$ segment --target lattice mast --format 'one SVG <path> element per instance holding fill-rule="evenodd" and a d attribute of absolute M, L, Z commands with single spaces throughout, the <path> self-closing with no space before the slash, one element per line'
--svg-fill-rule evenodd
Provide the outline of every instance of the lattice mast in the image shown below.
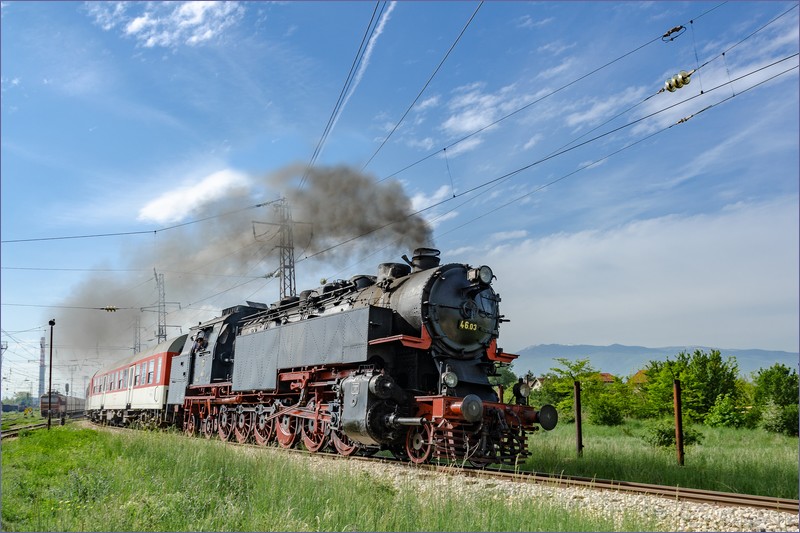
<path fill-rule="evenodd" d="M 46 369 L 45 348 L 45 338 L 43 335 L 40 340 L 40 357 L 39 376 L 39 380 L 38 397 L 40 398 L 44 395 L 45 385 L 45 373 Z"/>
<path fill-rule="evenodd" d="M 295 273 L 294 247 L 293 236 L 293 222 L 291 216 L 291 211 L 287 201 L 283 200 L 274 206 L 279 215 L 280 227 L 280 243 L 278 247 L 280 255 L 280 266 L 281 286 L 280 299 L 292 296 L 296 296 Z"/>
<path fill-rule="evenodd" d="M 154 267 L 154 272 L 156 280 L 158 295 L 158 302 L 157 307 L 158 317 L 157 334 L 156 332 L 157 343 L 165 342 L 167 338 L 166 327 L 166 307 L 164 281 L 164 274 L 158 274 Z"/>

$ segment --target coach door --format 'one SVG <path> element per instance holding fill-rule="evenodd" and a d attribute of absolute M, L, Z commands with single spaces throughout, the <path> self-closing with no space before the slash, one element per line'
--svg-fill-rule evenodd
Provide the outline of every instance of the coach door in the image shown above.
<path fill-rule="evenodd" d="M 127 376 L 126 409 L 130 409 L 132 402 L 133 388 L 136 383 L 135 374 L 136 365 L 133 365 L 128 369 Z"/>

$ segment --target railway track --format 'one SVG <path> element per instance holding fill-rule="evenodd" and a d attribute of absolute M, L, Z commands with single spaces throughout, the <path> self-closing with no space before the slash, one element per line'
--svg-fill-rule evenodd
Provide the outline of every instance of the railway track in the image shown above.
<path fill-rule="evenodd" d="M 699 489 L 632 482 L 589 478 L 576 476 L 558 476 L 550 474 L 531 472 L 510 472 L 497 469 L 474 470 L 468 469 L 464 473 L 469 476 L 476 472 L 492 478 L 555 485 L 560 486 L 583 487 L 601 490 L 608 490 L 620 492 L 658 496 L 680 501 L 687 501 L 712 504 L 742 506 L 798 514 L 800 510 L 800 500 L 732 493 Z"/>
<path fill-rule="evenodd" d="M 5 430 L 0 433 L 0 437 L 3 439 L 19 436 L 18 435 L 21 431 L 30 430 L 34 430 L 43 428 L 47 427 L 47 423 L 41 423 L 32 425 Z"/>
<path fill-rule="evenodd" d="M 26 426 L 7 429 L 0 432 L 0 437 L 3 439 L 16 437 L 22 430 L 35 430 L 45 428 L 47 427 L 47 422 L 41 422 L 43 423 L 33 424 Z M 66 422 L 70 422 L 84 419 L 86 415 L 80 415 L 78 416 L 73 416 L 66 419 Z M 51 422 L 51 427 L 59 426 L 61 423 L 59 418 L 53 418 Z"/>

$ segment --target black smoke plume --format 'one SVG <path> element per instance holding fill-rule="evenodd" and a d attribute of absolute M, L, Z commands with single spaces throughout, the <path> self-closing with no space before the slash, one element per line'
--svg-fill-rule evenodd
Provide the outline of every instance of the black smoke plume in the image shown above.
<path fill-rule="evenodd" d="M 62 359 L 121 359 L 133 354 L 134 325 L 140 317 L 142 348 L 155 345 L 156 304 L 158 300 L 153 268 L 164 275 L 166 302 L 180 302 L 181 310 L 173 303 L 167 304 L 167 335 L 172 338 L 190 326 L 213 317 L 223 308 L 241 303 L 256 294 L 267 303 L 277 300 L 280 280 L 272 277 L 279 265 L 279 213 L 273 201 L 283 197 L 288 201 L 294 221 L 293 230 L 296 259 L 311 257 L 317 268 L 330 265 L 332 269 L 351 264 L 381 248 L 387 248 L 375 257 L 375 262 L 395 261 L 399 255 L 417 247 L 433 245 L 431 228 L 421 216 L 413 214 L 411 201 L 398 183 L 390 181 L 378 183 L 374 177 L 345 166 L 311 169 L 303 180 L 304 167 L 297 165 L 253 180 L 249 186 L 230 190 L 224 198 L 203 204 L 192 211 L 191 220 L 209 219 L 205 221 L 157 233 L 155 241 L 126 254 L 130 261 L 127 268 L 136 272 L 98 273 L 77 284 L 62 304 L 72 308 L 60 310 L 56 317 L 60 345 L 64 347 Z M 104 307 L 108 305 L 118 306 L 117 312 L 77 309 L 71 307 Z M 302 262 L 297 266 L 298 274 L 309 262 Z M 258 203 L 267 204 L 254 209 L 245 208 Z"/>

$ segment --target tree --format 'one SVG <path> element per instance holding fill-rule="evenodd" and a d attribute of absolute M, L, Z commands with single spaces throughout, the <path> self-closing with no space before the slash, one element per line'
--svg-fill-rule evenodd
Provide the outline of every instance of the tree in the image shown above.
<path fill-rule="evenodd" d="M 717 401 L 718 396 L 730 395 L 734 402 L 738 402 L 739 398 L 737 383 L 738 373 L 738 365 L 734 357 L 723 360 L 719 350 L 712 350 L 708 353 L 696 349 L 692 355 L 685 352 L 679 353 L 674 360 L 658 361 L 651 361 L 645 369 L 649 380 L 642 386 L 646 396 L 645 409 L 651 416 L 666 415 L 673 411 L 673 381 L 678 378 L 681 382 L 683 413 L 688 419 L 701 422 Z"/>
<path fill-rule="evenodd" d="M 754 401 L 756 405 L 763 413 L 761 423 L 762 427 L 768 431 L 793 435 L 798 435 L 798 396 L 799 392 L 797 371 L 777 363 L 767 369 L 760 369 L 755 376 L 755 386 Z"/>
<path fill-rule="evenodd" d="M 17 392 L 12 399 L 5 402 L 14 405 L 18 405 L 22 408 L 27 407 L 35 407 L 36 405 L 33 398 L 29 392 Z"/>
<path fill-rule="evenodd" d="M 614 383 L 600 387 L 593 395 L 588 398 L 588 403 L 590 410 L 590 420 L 594 423 L 601 425 L 614 426 L 622 424 L 629 411 L 631 393 L 630 388 L 617 379 Z"/>
<path fill-rule="evenodd" d="M 489 376 L 489 383 L 493 386 L 501 385 L 505 388 L 511 387 L 516 383 L 518 378 L 512 369 L 512 365 L 504 365 L 499 367 L 497 376 Z"/>
<path fill-rule="evenodd" d="M 755 393 L 754 400 L 757 405 L 765 405 L 770 401 L 776 405 L 783 407 L 794 404 L 798 404 L 798 373 L 782 364 L 777 363 L 767 369 L 759 369 L 755 376 Z"/>
<path fill-rule="evenodd" d="M 574 361 L 564 358 L 555 358 L 561 366 L 551 368 L 551 372 L 545 374 L 545 383 L 536 396 L 536 402 L 540 404 L 549 403 L 555 406 L 559 414 L 559 419 L 568 422 L 574 421 L 574 404 L 573 393 L 575 380 L 581 382 L 582 391 L 590 395 L 602 386 L 598 373 L 590 364 L 588 358 Z"/>

